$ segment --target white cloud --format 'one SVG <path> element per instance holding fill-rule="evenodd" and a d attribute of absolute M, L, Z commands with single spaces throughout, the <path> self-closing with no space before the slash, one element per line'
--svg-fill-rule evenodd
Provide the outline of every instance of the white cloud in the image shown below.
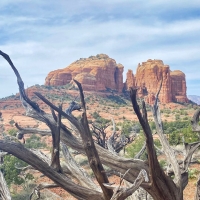
<path fill-rule="evenodd" d="M 200 35 L 200 17 L 194 16 L 179 18 L 174 17 L 168 19 L 166 14 L 171 10 L 170 6 L 173 2 L 174 9 L 179 5 L 178 13 L 182 8 L 183 16 L 186 8 L 191 9 L 200 7 L 199 1 L 186 2 L 178 1 L 161 1 L 157 0 L 152 2 L 130 1 L 129 0 L 123 1 L 91 1 L 87 4 L 80 0 L 75 3 L 72 1 L 48 2 L 36 0 L 37 1 L 22 1 L 18 6 L 21 10 L 14 12 L 2 12 L 6 7 L 15 1 L 9 0 L 7 4 L 5 0 L 0 6 L 0 27 L 1 31 L 0 38 L 0 49 L 9 54 L 22 76 L 26 85 L 42 84 L 48 72 L 55 69 L 65 67 L 75 60 L 100 53 L 105 53 L 125 66 L 125 73 L 129 67 L 135 72 L 138 63 L 150 59 L 162 59 L 165 64 L 169 64 L 172 70 L 179 69 L 185 72 L 188 80 L 194 79 L 199 79 L 200 73 L 198 69 L 200 61 L 199 57 L 200 53 L 199 47 L 200 43 L 199 39 Z M 0 57 L 0 67 L 2 74 L 1 76 L 9 77 L 12 72 L 7 63 Z M 4 96 L 17 91 L 14 87 L 5 90 L 6 85 L 10 84 L 11 78 L 7 82 L 4 78 L 5 88 L 0 88 L 0 95 Z M 122 14 L 120 8 L 125 9 Z M 187 89 L 190 90 L 190 84 Z M 200 91 L 196 90 L 196 94 Z"/>

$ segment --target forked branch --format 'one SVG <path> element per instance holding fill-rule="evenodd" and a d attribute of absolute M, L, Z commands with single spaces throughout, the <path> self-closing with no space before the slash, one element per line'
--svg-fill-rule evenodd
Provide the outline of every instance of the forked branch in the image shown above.
<path fill-rule="evenodd" d="M 131 187 L 125 187 L 121 186 L 122 182 L 124 178 L 124 176 L 120 181 L 120 185 L 118 186 L 114 186 L 106 184 L 103 184 L 108 188 L 113 189 L 114 192 L 112 197 L 111 200 L 123 200 L 132 195 L 139 187 L 144 181 L 146 182 L 150 181 L 148 180 L 148 176 L 145 170 L 142 169 L 139 174 L 137 178 L 135 179 L 134 183 L 129 186 Z"/>

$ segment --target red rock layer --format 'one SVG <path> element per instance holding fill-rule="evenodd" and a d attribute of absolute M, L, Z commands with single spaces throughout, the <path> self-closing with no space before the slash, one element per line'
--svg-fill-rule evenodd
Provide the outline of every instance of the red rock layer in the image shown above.
<path fill-rule="evenodd" d="M 96 56 L 91 56 L 87 59 L 83 58 L 78 60 L 71 64 L 67 67 L 63 69 L 56 70 L 49 73 L 45 80 L 45 85 L 53 85 L 55 86 L 60 85 L 64 85 L 71 82 L 74 79 L 80 82 L 81 83 L 84 90 L 95 91 L 99 91 L 106 90 L 106 88 L 109 88 L 121 92 L 123 88 L 123 71 L 124 67 L 120 64 L 116 64 L 116 61 L 113 59 L 104 54 L 99 54 Z"/>
<path fill-rule="evenodd" d="M 172 100 L 176 102 L 188 102 L 188 99 L 186 95 L 186 89 L 187 91 L 186 82 L 185 75 L 182 71 L 178 70 L 174 70 L 176 71 L 172 71 L 170 75 L 171 75 L 172 92 Z"/>
<path fill-rule="evenodd" d="M 155 101 L 155 96 L 159 88 L 161 81 L 163 77 L 163 81 L 160 93 L 159 98 L 162 103 L 166 103 L 174 101 L 175 102 L 188 102 L 188 100 L 186 94 L 186 86 L 185 75 L 183 72 L 179 71 L 175 71 L 171 72 L 169 66 L 164 64 L 162 60 L 152 60 L 150 59 L 146 61 L 148 62 L 142 62 L 142 64 L 139 64 L 135 76 L 133 75 L 131 69 L 127 74 L 126 87 L 130 87 L 132 85 L 138 88 L 138 96 L 141 97 L 145 97 L 147 102 L 151 104 Z"/>

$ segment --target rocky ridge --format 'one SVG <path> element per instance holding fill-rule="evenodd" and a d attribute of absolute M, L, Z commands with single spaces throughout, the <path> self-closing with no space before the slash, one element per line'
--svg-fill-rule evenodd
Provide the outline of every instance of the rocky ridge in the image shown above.
<path fill-rule="evenodd" d="M 83 89 L 87 91 L 104 91 L 108 88 L 120 92 L 124 89 L 128 89 L 130 87 L 138 87 L 138 97 L 145 97 L 146 101 L 150 104 L 154 102 L 156 93 L 157 93 L 162 77 L 163 79 L 162 87 L 160 93 L 159 98 L 162 103 L 177 102 L 188 102 L 188 99 L 186 95 L 186 85 L 185 74 L 179 70 L 171 71 L 169 66 L 164 64 L 162 60 L 152 60 L 150 59 L 138 65 L 135 76 L 132 70 L 128 70 L 127 75 L 126 81 L 127 82 L 123 83 L 123 74 L 124 66 L 120 64 L 117 64 L 115 60 L 104 54 L 98 54 L 95 56 L 91 56 L 88 58 L 82 58 L 74 62 L 67 67 L 63 69 L 56 70 L 49 73 L 45 80 L 45 85 L 50 85 L 54 86 L 63 85 L 70 83 L 74 84 L 72 80 L 74 79 L 78 81 L 82 84 Z"/>

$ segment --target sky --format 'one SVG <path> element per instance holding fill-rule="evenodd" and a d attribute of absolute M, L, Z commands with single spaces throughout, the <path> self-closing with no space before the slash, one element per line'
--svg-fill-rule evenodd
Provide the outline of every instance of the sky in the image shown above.
<path fill-rule="evenodd" d="M 200 0 L 170 0 L 166 1 L 160 0 L 86 0 L 33 0 L 1 0 L 0 5 L 0 50 L 8 54 L 21 75 L 26 87 L 38 84 L 44 84 L 45 78 L 50 71 L 63 68 L 80 58 L 86 58 L 92 55 L 103 53 L 116 60 L 116 62 L 124 65 L 124 74 L 131 68 L 135 74 L 138 64 L 149 59 L 159 59 L 163 60 L 164 64 L 169 65 L 171 70 L 181 70 L 186 74 L 187 90 L 187 95 L 200 95 Z M 16 77 L 6 61 L 0 56 L 0 98 L 14 94 L 18 92 L 18 88 L 16 82 Z"/>

